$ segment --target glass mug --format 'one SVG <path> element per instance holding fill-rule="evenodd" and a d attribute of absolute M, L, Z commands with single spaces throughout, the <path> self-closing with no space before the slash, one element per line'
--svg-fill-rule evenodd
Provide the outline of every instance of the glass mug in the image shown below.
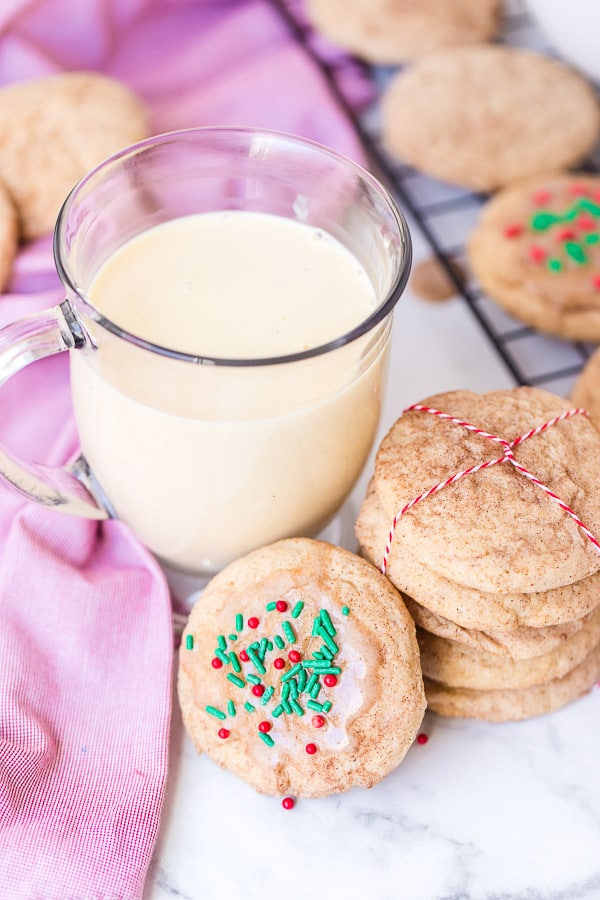
<path fill-rule="evenodd" d="M 325 147 L 288 135 L 242 128 L 198 128 L 156 136 L 122 151 L 102 163 L 72 190 L 59 214 L 55 232 L 55 260 L 67 297 L 60 305 L 0 330 L 0 382 L 35 359 L 70 350 L 72 399 L 83 455 L 71 469 L 54 469 L 22 461 L 0 449 L 0 472 L 5 482 L 29 498 L 60 511 L 102 520 L 114 514 L 126 522 L 159 560 L 178 571 L 207 576 L 252 549 L 287 536 L 315 536 L 332 520 L 357 480 L 371 448 L 378 425 L 394 307 L 404 289 L 410 269 L 411 243 L 405 220 L 385 188 L 359 166 Z M 255 359 L 206 357 L 199 334 L 197 355 L 153 343 L 120 327 L 92 305 L 87 292 L 100 267 L 126 242 L 153 226 L 184 216 L 217 210 L 247 210 L 295 219 L 330 233 L 359 260 L 373 284 L 377 303 L 365 320 L 323 345 L 277 357 Z"/>

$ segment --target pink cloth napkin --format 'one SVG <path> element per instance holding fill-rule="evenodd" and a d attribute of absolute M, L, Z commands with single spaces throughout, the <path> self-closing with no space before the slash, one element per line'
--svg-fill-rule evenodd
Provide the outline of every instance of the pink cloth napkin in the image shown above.
<path fill-rule="evenodd" d="M 140 897 L 157 830 L 166 779 L 172 660 L 171 605 L 161 570 L 122 523 L 112 522 L 100 526 L 29 505 L 0 486 L 0 899 L 78 900 Z M 5 0 L 0 5 L 0 85 L 64 70 L 95 69 L 123 79 L 147 101 L 153 132 L 207 124 L 247 124 L 294 132 L 323 142 L 359 160 L 360 146 L 318 68 L 293 38 L 275 3 L 256 0 Z M 67 358 L 61 356 L 41 361 L 14 377 L 0 389 L 0 440 L 25 458 L 62 465 L 77 448 L 69 398 Z M 62 299 L 48 237 L 24 248 L 16 262 L 9 291 L 0 298 L 0 326 Z M 360 71 L 323 44 L 320 51 L 330 54 L 344 92 L 358 104 L 370 98 L 370 87 Z M 289 8 L 304 26 L 300 0 L 287 0 Z"/>

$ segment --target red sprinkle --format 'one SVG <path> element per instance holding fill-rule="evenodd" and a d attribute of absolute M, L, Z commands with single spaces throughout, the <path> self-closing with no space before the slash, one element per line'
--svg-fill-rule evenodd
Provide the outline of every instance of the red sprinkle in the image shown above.
<path fill-rule="evenodd" d="M 216 657 L 212 659 L 211 664 L 213 668 L 217 669 L 221 668 L 223 664 L 221 660 Z"/>
<path fill-rule="evenodd" d="M 538 245 L 532 245 L 529 250 L 529 255 L 531 260 L 536 263 L 540 263 L 544 261 L 547 255 L 546 250 L 542 247 Z"/>
<path fill-rule="evenodd" d="M 543 189 L 535 192 L 532 198 L 535 205 L 544 205 L 550 201 L 551 197 L 551 192 L 547 190 Z"/>
<path fill-rule="evenodd" d="M 239 654 L 240 659 L 244 662 L 248 662 L 249 661 L 249 657 L 246 651 L 242 650 Z"/>
<path fill-rule="evenodd" d="M 288 609 L 288 605 L 286 601 L 280 600 L 276 602 L 276 609 L 280 612 L 284 612 Z"/>
<path fill-rule="evenodd" d="M 312 755 L 314 755 L 317 751 L 317 745 L 313 743 L 308 743 L 305 748 L 307 754 Z"/>
<path fill-rule="evenodd" d="M 225 728 L 221 728 L 218 732 L 218 736 L 222 739 L 226 739 L 230 736 L 230 732 L 229 730 Z"/>
<path fill-rule="evenodd" d="M 574 230 L 571 228 L 562 228 L 557 232 L 556 236 L 559 241 L 563 241 L 575 239 L 576 235 Z"/>
<path fill-rule="evenodd" d="M 288 659 L 293 663 L 298 663 L 301 659 L 301 653 L 296 650 L 291 650 L 288 654 Z"/>
<path fill-rule="evenodd" d="M 417 743 L 421 745 L 423 745 L 427 743 L 429 738 L 428 739 L 428 735 L 424 733 L 420 733 L 417 737 Z"/>
<path fill-rule="evenodd" d="M 322 728 L 325 723 L 325 718 L 320 715 L 316 715 L 312 717 L 311 724 L 312 722 L 313 727 L 318 728 Z"/>
<path fill-rule="evenodd" d="M 258 727 L 259 731 L 263 733 L 267 733 L 271 730 L 272 726 L 272 725 L 269 721 L 265 720 L 265 721 L 260 722 Z"/>
<path fill-rule="evenodd" d="M 595 222 L 594 218 L 590 215 L 586 213 L 582 213 L 577 217 L 576 222 L 577 226 L 582 230 L 586 231 L 590 231 L 595 229 Z"/>
<path fill-rule="evenodd" d="M 523 231 L 523 226 L 517 223 L 512 223 L 505 226 L 503 232 L 505 237 L 509 238 L 513 238 L 519 236 Z"/>
<path fill-rule="evenodd" d="M 247 621 L 248 627 L 255 629 L 259 626 L 260 623 L 258 618 L 254 617 L 250 617 Z"/>
<path fill-rule="evenodd" d="M 576 183 L 571 185 L 569 189 L 569 193 L 574 196 L 585 196 L 589 195 L 589 188 L 581 183 Z"/>
<path fill-rule="evenodd" d="M 600 275 L 595 275 L 592 280 L 593 287 L 597 290 L 600 290 Z"/>
<path fill-rule="evenodd" d="M 334 687 L 337 683 L 337 679 L 336 675 L 330 674 L 324 676 L 324 682 L 326 686 L 330 687 Z"/>
<path fill-rule="evenodd" d="M 254 696 L 258 697 L 262 697 L 265 691 L 265 689 L 264 685 L 260 684 L 255 684 L 252 688 L 252 692 Z"/>
<path fill-rule="evenodd" d="M 282 658 L 276 658 L 273 663 L 274 667 L 279 670 L 284 668 L 285 666 L 285 660 Z"/>
<path fill-rule="evenodd" d="M 293 809 L 295 805 L 295 800 L 291 797 L 286 797 L 282 799 L 281 803 L 283 808 L 287 810 L 289 810 Z"/>

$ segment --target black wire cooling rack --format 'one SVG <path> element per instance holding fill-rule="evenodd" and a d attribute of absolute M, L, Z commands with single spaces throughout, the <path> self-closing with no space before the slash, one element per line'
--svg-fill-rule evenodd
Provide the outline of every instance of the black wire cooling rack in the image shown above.
<path fill-rule="evenodd" d="M 358 115 L 346 101 L 339 88 L 335 62 L 327 62 L 315 48 L 314 31 L 291 11 L 293 6 L 284 1 L 276 3 L 292 31 L 319 66 L 331 90 L 353 124 L 375 172 L 386 184 L 408 216 L 412 227 L 419 230 L 482 330 L 517 384 L 543 387 L 558 394 L 567 395 L 580 371 L 594 349 L 594 345 L 564 341 L 542 335 L 507 315 L 482 289 L 470 273 L 466 260 L 465 244 L 487 197 L 430 178 L 390 157 L 382 146 L 378 101 Z M 507 0 L 501 40 L 508 45 L 526 47 L 555 55 L 519 1 Z M 364 71 L 372 81 L 379 97 L 396 70 L 391 68 L 370 68 L 363 66 Z M 600 150 L 598 155 L 587 160 L 582 168 L 589 172 L 600 172 Z M 454 262 L 467 274 L 464 279 L 455 271 Z"/>

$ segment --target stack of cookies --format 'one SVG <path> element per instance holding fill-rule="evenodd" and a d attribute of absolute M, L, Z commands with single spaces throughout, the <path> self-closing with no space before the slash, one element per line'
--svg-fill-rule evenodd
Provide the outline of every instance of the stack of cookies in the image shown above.
<path fill-rule="evenodd" d="M 403 595 L 416 624 L 429 708 L 439 713 L 498 721 L 522 719 L 552 711 L 583 694 L 600 678 L 600 504 L 600 434 L 589 417 L 561 398 L 532 387 L 478 395 L 464 390 L 440 394 L 410 408 L 394 425 L 378 449 L 374 475 L 355 527 L 363 555 L 383 569 Z"/>

